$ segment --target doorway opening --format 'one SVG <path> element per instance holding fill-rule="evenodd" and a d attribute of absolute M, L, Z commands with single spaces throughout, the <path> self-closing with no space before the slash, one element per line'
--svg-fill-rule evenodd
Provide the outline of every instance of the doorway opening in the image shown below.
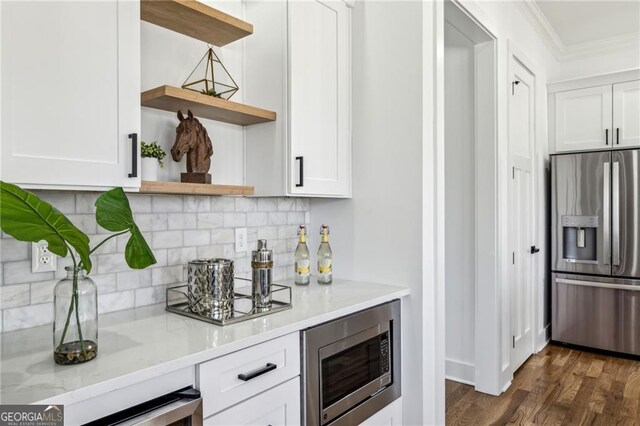
<path fill-rule="evenodd" d="M 499 329 L 500 313 L 498 202 L 497 83 L 497 39 L 456 1 L 446 1 L 444 5 L 444 86 L 445 220 L 445 378 L 472 385 L 479 391 L 496 395 L 500 393 L 500 377 L 502 353 Z"/>

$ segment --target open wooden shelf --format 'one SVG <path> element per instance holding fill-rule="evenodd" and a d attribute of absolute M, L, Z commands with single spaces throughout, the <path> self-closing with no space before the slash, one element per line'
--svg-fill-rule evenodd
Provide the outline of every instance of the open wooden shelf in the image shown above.
<path fill-rule="evenodd" d="M 141 0 L 140 19 L 217 46 L 223 46 L 252 34 L 254 29 L 251 24 L 194 0 Z"/>
<path fill-rule="evenodd" d="M 158 194 L 198 195 L 238 195 L 243 196 L 254 195 L 254 186 L 248 186 L 223 185 L 211 184 L 201 184 L 174 182 L 152 181 L 142 181 L 139 193 Z"/>
<path fill-rule="evenodd" d="M 274 121 L 277 117 L 275 112 L 230 101 L 206 95 L 190 90 L 165 85 L 143 92 L 141 96 L 142 106 L 165 110 L 173 112 L 191 110 L 196 117 L 209 119 L 244 126 Z"/>

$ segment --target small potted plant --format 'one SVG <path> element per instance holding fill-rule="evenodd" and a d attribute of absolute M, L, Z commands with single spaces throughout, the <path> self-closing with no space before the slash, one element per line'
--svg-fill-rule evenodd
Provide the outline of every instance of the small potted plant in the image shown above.
<path fill-rule="evenodd" d="M 142 180 L 149 181 L 154 181 L 158 180 L 158 166 L 162 168 L 164 164 L 163 160 L 166 155 L 165 151 L 155 142 L 149 143 L 142 141 L 141 144 L 142 170 Z"/>

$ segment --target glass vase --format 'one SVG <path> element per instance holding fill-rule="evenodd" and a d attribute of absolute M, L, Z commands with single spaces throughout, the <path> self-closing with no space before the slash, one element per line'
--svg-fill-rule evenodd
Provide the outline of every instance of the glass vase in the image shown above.
<path fill-rule="evenodd" d="M 67 277 L 58 282 L 54 289 L 54 324 L 53 328 L 54 360 L 57 364 L 67 365 L 83 363 L 89 361 L 97 356 L 98 344 L 98 325 L 97 288 L 95 284 L 89 277 L 85 276 L 83 269 L 66 266 Z"/>

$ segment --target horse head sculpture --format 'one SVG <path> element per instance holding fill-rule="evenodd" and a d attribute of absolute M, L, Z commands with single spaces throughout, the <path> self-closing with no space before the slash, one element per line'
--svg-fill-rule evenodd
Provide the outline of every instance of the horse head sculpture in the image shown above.
<path fill-rule="evenodd" d="M 182 182 L 189 182 L 210 183 L 210 176 L 208 173 L 211 163 L 210 159 L 213 154 L 213 149 L 211 141 L 204 126 L 195 118 L 189 109 L 186 119 L 181 111 L 178 111 L 177 116 L 180 122 L 176 130 L 176 137 L 175 142 L 171 150 L 171 154 L 174 161 L 180 161 L 185 154 L 187 155 L 187 173 L 182 175 Z M 203 180 L 204 176 L 208 176 L 208 181 Z"/>

